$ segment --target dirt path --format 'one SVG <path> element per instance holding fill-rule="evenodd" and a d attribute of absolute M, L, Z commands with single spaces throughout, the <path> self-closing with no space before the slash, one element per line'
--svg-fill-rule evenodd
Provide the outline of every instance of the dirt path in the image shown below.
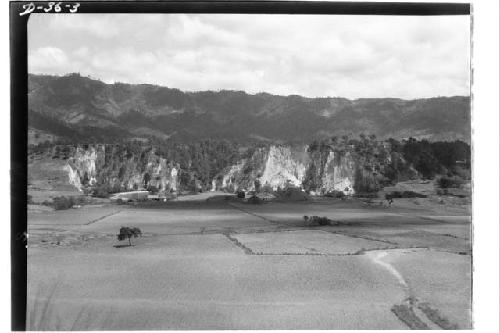
<path fill-rule="evenodd" d="M 398 281 L 399 283 L 402 287 L 405 292 L 406 297 L 410 297 L 410 291 L 408 285 L 405 280 L 403 276 L 389 263 L 382 260 L 382 259 L 388 255 L 388 251 L 373 251 L 367 253 L 368 257 L 376 264 L 381 266 L 391 273 Z"/>
<path fill-rule="evenodd" d="M 391 310 L 401 321 L 411 329 L 434 329 L 438 330 L 447 329 L 458 329 L 457 325 L 449 322 L 449 320 L 441 315 L 437 309 L 431 308 L 429 304 L 421 302 L 416 298 L 409 285 L 403 276 L 391 263 L 384 259 L 391 253 L 404 253 L 405 249 L 396 249 L 398 250 L 380 251 L 371 251 L 366 253 L 373 263 L 382 267 L 389 272 L 392 276 L 396 278 L 405 294 L 405 299 L 402 300 L 401 304 L 395 304 Z"/>

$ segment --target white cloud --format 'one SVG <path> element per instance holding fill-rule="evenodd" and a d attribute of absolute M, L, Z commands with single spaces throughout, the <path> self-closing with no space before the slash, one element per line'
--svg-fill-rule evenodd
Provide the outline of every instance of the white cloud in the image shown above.
<path fill-rule="evenodd" d="M 68 63 L 68 58 L 63 50 L 56 47 L 41 47 L 29 53 L 29 71 L 37 71 L 41 69 L 45 69 L 49 70 L 53 68 L 62 68 L 67 67 Z"/>
<path fill-rule="evenodd" d="M 282 94 L 298 94 L 310 96 L 377 97 L 396 97 L 409 98 L 469 94 L 469 18 L 465 16 L 410 17 L 310 15 L 223 15 L 201 14 L 98 15 L 82 14 L 78 15 L 33 15 L 30 19 L 29 31 L 30 71 L 61 74 L 65 72 L 76 71 L 109 81 L 114 80 L 133 83 L 152 83 L 188 90 L 240 89 L 253 93 L 263 91 Z M 43 60 L 52 57 L 51 63 Z"/>

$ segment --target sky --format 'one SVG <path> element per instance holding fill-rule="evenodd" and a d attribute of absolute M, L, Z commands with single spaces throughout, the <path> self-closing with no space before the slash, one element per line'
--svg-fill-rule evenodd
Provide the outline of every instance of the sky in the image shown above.
<path fill-rule="evenodd" d="M 252 94 L 262 92 L 283 95 L 294 94 L 311 97 L 328 97 L 363 98 L 392 97 L 408 99 L 442 96 L 469 95 L 470 75 L 470 16 L 403 16 L 296 15 L 186 14 L 31 14 L 28 25 L 28 69 L 30 73 L 62 75 L 75 72 L 110 83 L 150 83 L 188 91 L 217 90 L 242 90 Z"/>

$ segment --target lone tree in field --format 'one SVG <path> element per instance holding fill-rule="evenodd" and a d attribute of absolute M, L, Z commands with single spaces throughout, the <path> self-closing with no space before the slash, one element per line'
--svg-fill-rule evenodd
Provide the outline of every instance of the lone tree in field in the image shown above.
<path fill-rule="evenodd" d="M 129 247 L 130 246 L 132 245 L 131 240 L 132 237 L 137 238 L 138 236 L 142 236 L 142 233 L 140 229 L 135 227 L 130 228 L 128 227 L 121 227 L 120 230 L 119 234 L 117 236 L 118 240 L 121 241 L 127 239 L 128 239 L 129 243 Z"/>

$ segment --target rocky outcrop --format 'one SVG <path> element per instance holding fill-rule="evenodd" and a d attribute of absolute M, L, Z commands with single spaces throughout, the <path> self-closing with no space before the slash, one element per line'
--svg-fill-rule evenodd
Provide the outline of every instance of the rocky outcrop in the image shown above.
<path fill-rule="evenodd" d="M 346 194 L 354 194 L 355 173 L 358 166 L 352 154 L 332 151 L 324 152 L 311 152 L 311 163 L 309 166 L 307 176 L 303 181 L 304 188 L 314 194 L 323 194 L 335 191 L 340 191 Z"/>
<path fill-rule="evenodd" d="M 390 153 L 386 157 L 371 158 L 347 149 L 337 149 L 312 150 L 307 146 L 300 146 L 296 147 L 272 145 L 268 147 L 257 149 L 251 157 L 242 160 L 225 170 L 218 176 L 217 189 L 230 191 L 243 190 L 252 191 L 258 188 L 272 190 L 283 189 L 290 186 L 303 189 L 314 195 L 321 195 L 336 191 L 349 195 L 359 192 L 372 191 L 376 190 L 388 180 L 384 175 L 385 168 L 390 166 L 391 162 Z"/>
<path fill-rule="evenodd" d="M 215 185 L 217 189 L 232 191 L 236 191 L 240 189 L 247 190 L 255 190 L 261 187 L 266 187 L 273 190 L 284 187 L 285 184 L 290 184 L 296 186 L 300 186 L 304 177 L 308 163 L 308 156 L 304 146 L 297 148 L 286 146 L 271 145 L 271 146 L 256 149 L 250 157 L 243 159 L 236 164 L 229 167 L 224 170 L 217 176 Z"/>
<path fill-rule="evenodd" d="M 188 158 L 183 167 L 159 155 L 154 148 L 141 146 L 99 145 L 91 145 L 60 149 L 67 161 L 66 169 L 69 182 L 80 190 L 101 188 L 108 193 L 136 190 L 156 189 L 163 192 L 168 192 L 205 190 L 210 191 L 220 190 L 234 192 L 239 190 L 268 192 L 291 187 L 300 188 L 313 195 L 322 195 L 334 192 L 342 192 L 348 195 L 361 192 L 373 192 L 390 183 L 390 170 L 395 161 L 399 164 L 405 163 L 401 156 L 390 152 L 389 148 L 377 143 L 363 145 L 363 150 L 346 145 L 341 146 L 319 145 L 272 145 L 251 149 L 242 154 L 242 158 L 235 163 L 219 169 L 204 181 L 199 177 L 209 165 L 196 164 L 196 173 L 192 168 L 194 164 Z"/>
<path fill-rule="evenodd" d="M 305 147 L 300 147 L 297 149 L 287 146 L 271 146 L 267 154 L 267 158 L 261 175 L 259 178 L 260 184 L 265 186 L 269 186 L 275 190 L 279 187 L 282 187 L 288 183 L 296 187 L 300 187 L 304 178 L 309 160 L 309 158 Z"/>
<path fill-rule="evenodd" d="M 98 145 L 94 146 L 76 147 L 69 155 L 66 168 L 70 183 L 81 190 L 87 187 L 96 187 L 103 186 L 107 187 L 113 191 L 120 191 L 155 188 L 161 191 L 177 191 L 179 182 L 178 179 L 178 165 L 161 157 L 156 154 L 154 149 L 140 149 L 135 152 L 128 151 L 118 146 L 110 145 Z"/>

